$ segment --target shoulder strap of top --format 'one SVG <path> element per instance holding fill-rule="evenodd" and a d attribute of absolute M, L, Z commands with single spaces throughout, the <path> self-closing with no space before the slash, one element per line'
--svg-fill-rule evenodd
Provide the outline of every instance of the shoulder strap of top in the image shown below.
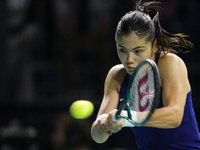
<path fill-rule="evenodd" d="M 157 51 L 155 54 L 155 61 L 157 65 L 161 52 L 161 51 Z"/>

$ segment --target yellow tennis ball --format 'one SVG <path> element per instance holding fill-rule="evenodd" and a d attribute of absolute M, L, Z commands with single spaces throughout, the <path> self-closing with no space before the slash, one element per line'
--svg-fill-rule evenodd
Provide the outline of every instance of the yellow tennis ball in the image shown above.
<path fill-rule="evenodd" d="M 77 119 L 85 119 L 91 116 L 94 110 L 94 106 L 93 105 L 90 101 L 84 100 L 78 100 L 74 102 L 73 102 L 70 107 L 69 110 L 70 113 L 72 117 L 76 118 Z"/>

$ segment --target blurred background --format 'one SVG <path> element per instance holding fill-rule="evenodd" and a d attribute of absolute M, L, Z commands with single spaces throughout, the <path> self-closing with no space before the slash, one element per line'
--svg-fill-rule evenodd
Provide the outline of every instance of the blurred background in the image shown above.
<path fill-rule="evenodd" d="M 115 29 L 118 22 L 125 13 L 133 8 L 136 0 L 1 0 L 0 3 L 0 100 L 0 150 L 94 150 L 137 150 L 134 141 L 134 137 L 130 129 L 125 128 L 117 134 L 113 135 L 105 144 L 97 144 L 90 138 L 90 127 L 95 118 L 102 99 L 103 93 L 104 80 L 110 68 L 114 65 L 120 63 L 116 51 L 114 37 Z M 187 38 L 192 41 L 195 45 L 190 53 L 180 55 L 185 62 L 188 68 L 189 76 L 193 91 L 193 102 L 199 126 L 200 124 L 200 104 L 199 100 L 200 68 L 199 36 L 200 18 L 199 16 L 200 0 L 161 0 L 164 9 L 160 11 L 160 21 L 162 26 L 168 31 L 174 33 L 181 32 L 191 36 Z M 86 99 L 92 101 L 95 107 L 95 111 L 90 118 L 83 120 L 73 119 L 69 114 L 68 109 L 72 102 L 79 99 Z"/>

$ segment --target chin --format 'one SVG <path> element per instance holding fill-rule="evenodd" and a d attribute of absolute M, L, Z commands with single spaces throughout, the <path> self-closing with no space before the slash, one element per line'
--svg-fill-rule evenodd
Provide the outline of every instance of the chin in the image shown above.
<path fill-rule="evenodd" d="M 134 73 L 132 72 L 126 72 L 131 75 Z"/>

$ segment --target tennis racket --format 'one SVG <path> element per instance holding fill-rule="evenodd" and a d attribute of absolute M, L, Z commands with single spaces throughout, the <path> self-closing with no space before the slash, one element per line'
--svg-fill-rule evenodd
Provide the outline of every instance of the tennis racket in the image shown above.
<path fill-rule="evenodd" d="M 116 114 L 112 116 L 112 121 L 114 122 L 118 122 L 120 117 L 125 119 L 134 126 L 140 126 L 147 122 L 153 113 L 158 104 L 160 97 L 160 79 L 158 69 L 156 64 L 153 60 L 147 59 L 143 61 L 135 68 L 134 72 L 130 78 L 130 79 L 126 93 L 123 100 L 119 106 Z M 124 111 L 125 107 L 127 111 Z M 126 114 L 123 113 L 125 112 Z"/>

